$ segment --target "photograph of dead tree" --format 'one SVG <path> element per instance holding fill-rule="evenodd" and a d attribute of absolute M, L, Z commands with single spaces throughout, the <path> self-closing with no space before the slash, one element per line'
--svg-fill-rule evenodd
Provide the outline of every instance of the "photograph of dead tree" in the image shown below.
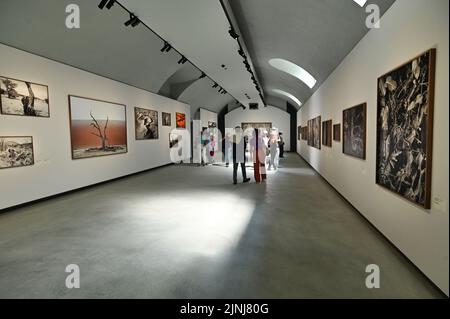
<path fill-rule="evenodd" d="M 378 80 L 377 133 L 377 146 L 376 183 L 425 208 L 430 208 L 431 185 L 432 141 L 433 124 L 434 90 L 435 58 L 436 53 L 433 49 L 382 76 Z"/>
<path fill-rule="evenodd" d="M 49 105 L 48 88 L 47 86 L 25 81 L 18 80 L 4 77 L 0 77 L 0 105 L 1 113 L 7 115 L 31 116 L 36 117 L 49 117 Z"/>
<path fill-rule="evenodd" d="M 127 148 L 126 105 L 109 102 L 70 95 L 69 100 L 72 158 L 77 159 L 126 153 Z"/>
<path fill-rule="evenodd" d="M 366 103 L 362 103 L 362 104 L 352 107 L 343 111 L 343 132 L 342 134 L 343 138 L 342 147 L 343 153 L 354 157 L 362 159 L 366 159 L 366 127 L 367 107 Z"/>
<path fill-rule="evenodd" d="M 33 144 L 33 140 L 31 136 L 21 137 L 4 137 L 0 136 L 0 169 L 25 166 L 29 166 L 34 164 Z"/>

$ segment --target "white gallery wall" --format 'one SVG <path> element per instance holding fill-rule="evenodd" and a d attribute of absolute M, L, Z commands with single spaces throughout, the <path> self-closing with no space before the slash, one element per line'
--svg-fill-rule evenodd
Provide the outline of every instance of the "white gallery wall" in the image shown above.
<path fill-rule="evenodd" d="M 190 122 L 190 106 L 186 104 L 111 80 L 0 44 L 0 75 L 47 85 L 49 90 L 50 118 L 0 115 L 0 136 L 33 136 L 35 160 L 35 166 L 0 169 L 0 209 L 5 208 L 130 174 L 171 163 L 169 152 L 169 132 L 176 126 L 175 112 L 186 113 L 187 130 Z M 72 160 L 71 151 L 68 94 L 126 104 L 128 153 L 84 159 Z M 135 140 L 134 107 L 141 107 L 158 111 L 159 140 Z M 161 111 L 172 113 L 172 127 L 161 126 Z M 191 156 L 187 153 L 186 158 Z"/>
<path fill-rule="evenodd" d="M 216 113 L 203 108 L 200 108 L 200 116 L 201 128 L 206 127 L 208 127 L 208 123 L 211 122 L 218 124 L 218 114 Z"/>
<path fill-rule="evenodd" d="M 239 125 L 239 126 L 244 122 L 271 122 L 274 127 L 278 128 L 281 133 L 282 131 L 285 144 L 285 151 L 290 151 L 290 114 L 276 107 L 268 105 L 267 107 L 261 107 L 256 110 L 250 110 L 247 108 L 244 110 L 240 107 L 234 109 L 225 115 L 225 128 L 233 128 Z"/>
<path fill-rule="evenodd" d="M 307 146 L 306 141 L 297 142 L 300 155 L 308 162 L 399 249 L 427 276 L 448 295 L 449 285 L 449 150 L 448 146 L 449 130 L 449 46 L 449 0 L 397 0 L 382 18 L 380 29 L 373 29 L 366 35 L 320 88 L 300 110 L 297 116 L 298 125 L 306 126 L 308 120 L 321 115 L 323 120 L 332 119 L 333 124 L 342 123 L 342 111 L 347 108 L 367 101 L 367 160 L 361 160 L 342 154 L 342 145 L 333 141 L 332 148 L 324 147 L 320 150 Z M 432 190 L 432 209 L 426 210 L 375 184 L 376 142 L 377 78 L 431 48 L 437 48 L 434 124 Z M 383 265 L 379 265 L 383 277 Z"/>

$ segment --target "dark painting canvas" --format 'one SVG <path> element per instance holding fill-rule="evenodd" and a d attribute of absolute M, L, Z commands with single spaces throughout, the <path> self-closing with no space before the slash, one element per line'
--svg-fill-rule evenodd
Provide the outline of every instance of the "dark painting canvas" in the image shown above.
<path fill-rule="evenodd" d="M 135 132 L 136 140 L 145 140 L 158 139 L 158 113 L 157 111 L 141 108 L 135 107 Z"/>
<path fill-rule="evenodd" d="M 333 140 L 339 142 L 340 142 L 341 138 L 341 126 L 340 124 L 337 124 L 333 125 Z"/>
<path fill-rule="evenodd" d="M 98 100 L 75 96 L 69 96 L 70 128 L 71 136 L 72 158 L 77 159 L 125 153 L 127 152 L 127 138 L 126 109 L 125 105 Z"/>
<path fill-rule="evenodd" d="M 321 116 L 319 116 L 315 118 L 308 121 L 308 145 L 318 149 L 321 149 Z"/>
<path fill-rule="evenodd" d="M 327 120 L 329 121 L 324 121 L 322 124 L 322 143 L 324 146 L 331 147 L 332 145 L 332 120 Z"/>
<path fill-rule="evenodd" d="M 348 109 L 343 111 L 343 153 L 352 156 L 363 159 L 367 158 L 366 157 L 366 103 L 364 103 Z"/>
<path fill-rule="evenodd" d="M 302 140 L 301 139 L 302 128 L 303 127 L 299 126 L 298 125 L 297 136 L 298 141 Z"/>
<path fill-rule="evenodd" d="M 171 126 L 171 113 L 162 112 L 162 126 Z"/>
<path fill-rule="evenodd" d="M 377 126 L 377 146 L 376 183 L 425 208 L 430 208 L 431 182 L 431 167 L 434 95 L 435 50 L 433 49 L 382 76 L 378 79 Z"/>

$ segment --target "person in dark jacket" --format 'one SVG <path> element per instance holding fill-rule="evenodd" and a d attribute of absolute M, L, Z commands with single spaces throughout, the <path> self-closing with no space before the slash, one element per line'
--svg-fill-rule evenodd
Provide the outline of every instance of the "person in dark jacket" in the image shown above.
<path fill-rule="evenodd" d="M 233 183 L 237 185 L 237 171 L 240 163 L 243 179 L 243 183 L 246 183 L 250 181 L 250 178 L 247 178 L 246 174 L 245 157 L 245 152 L 247 145 L 246 141 L 241 129 L 238 125 L 235 130 L 235 134 L 233 136 Z"/>
<path fill-rule="evenodd" d="M 279 132 L 279 149 L 280 153 L 279 156 L 280 158 L 284 158 L 284 140 L 281 132 Z"/>

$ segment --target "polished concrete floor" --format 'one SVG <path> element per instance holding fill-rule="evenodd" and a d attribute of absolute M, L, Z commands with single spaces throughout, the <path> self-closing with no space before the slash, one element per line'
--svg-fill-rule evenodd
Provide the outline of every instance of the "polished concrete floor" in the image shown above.
<path fill-rule="evenodd" d="M 441 297 L 440 293 L 396 250 L 296 155 L 289 153 L 278 172 L 270 172 L 267 184 L 231 184 L 231 168 L 217 167 L 169 166 L 9 212 L 0 215 L 0 298 L 279 298 L 428 298 Z M 365 269 L 367 264 L 377 264 L 381 271 L 381 289 L 367 289 L 365 285 Z M 77 264 L 80 268 L 80 289 L 67 289 L 65 283 L 67 274 L 65 270 L 67 264 Z"/>

